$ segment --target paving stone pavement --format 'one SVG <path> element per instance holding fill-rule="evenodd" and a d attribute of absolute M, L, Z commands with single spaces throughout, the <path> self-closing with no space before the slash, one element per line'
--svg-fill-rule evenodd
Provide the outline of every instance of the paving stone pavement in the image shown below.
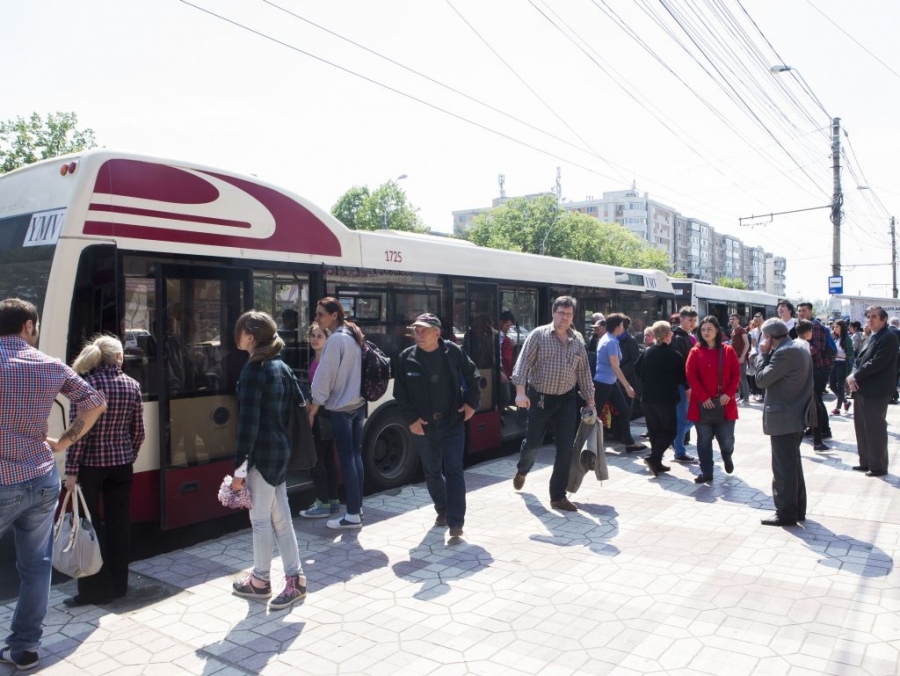
<path fill-rule="evenodd" d="M 636 454 L 618 454 L 616 444 L 609 444 L 610 479 L 601 486 L 589 476 L 573 500 L 582 510 L 571 515 L 550 509 L 547 488 L 553 451 L 544 448 L 521 493 L 512 489 L 515 455 L 468 468 L 468 515 L 463 539 L 448 539 L 447 529 L 432 528 L 434 512 L 423 484 L 365 499 L 366 524 L 359 533 L 328 531 L 323 520 L 295 520 L 310 594 L 290 610 L 269 612 L 263 603 L 230 595 L 231 581 L 253 564 L 250 529 L 132 565 L 133 594 L 109 606 L 67 609 L 61 601 L 74 592 L 74 582 L 54 587 L 41 656 L 42 674 L 238 676 L 248 674 L 488 676 L 638 674 L 758 676 L 831 674 L 893 676 L 900 672 L 900 576 L 893 565 L 900 553 L 900 480 L 895 476 L 871 479 L 850 469 L 856 462 L 852 417 L 832 418 L 832 451 L 817 454 L 804 442 L 803 459 L 809 495 L 808 522 L 798 528 L 766 528 L 758 522 L 772 513 L 768 440 L 761 432 L 761 405 L 740 408 L 733 476 L 725 475 L 718 461 L 713 485 L 693 484 L 698 468 L 673 462 L 671 473 L 654 480 Z M 892 467 L 900 473 L 900 407 L 889 408 Z M 0 624 L 7 630 L 14 605 L 0 606 Z M 0 676 L 13 668 L 0 664 Z"/>

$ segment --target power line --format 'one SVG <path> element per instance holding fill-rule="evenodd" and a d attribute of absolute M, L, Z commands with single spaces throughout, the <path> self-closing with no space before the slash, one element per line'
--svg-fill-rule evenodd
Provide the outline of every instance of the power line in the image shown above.
<path fill-rule="evenodd" d="M 530 86 L 526 81 L 499 53 L 477 30 L 453 4 L 450 0 L 445 0 L 446 3 L 509 71 L 533 94 L 535 98 L 588 148 L 596 155 L 597 153 L 589 143 L 564 119 L 556 112 L 554 108 L 541 97 L 539 93 Z"/>
<path fill-rule="evenodd" d="M 863 44 L 847 32 L 844 28 L 834 21 L 820 9 L 813 4 L 810 0 L 806 2 L 816 11 L 839 30 L 848 38 L 868 54 L 880 64 L 895 76 L 900 77 L 900 73 L 896 71 L 887 64 L 880 58 L 872 52 Z"/>
<path fill-rule="evenodd" d="M 520 118 L 424 73 L 406 65 L 369 47 L 336 32 L 269 0 L 263 0 L 263 2 L 311 26 L 377 57 L 449 91 L 531 129 L 547 136 L 580 152 L 585 152 L 585 148 L 553 134 L 538 126 Z M 595 152 L 594 156 L 615 169 L 616 165 Z"/>
<path fill-rule="evenodd" d="M 180 0 L 182 3 L 258 36 L 354 76 L 406 98 L 505 139 L 530 149 L 611 181 L 618 180 L 591 168 L 583 165 L 555 153 L 514 137 L 432 103 L 343 66 L 260 31 L 237 21 L 195 4 L 187 0 Z"/>

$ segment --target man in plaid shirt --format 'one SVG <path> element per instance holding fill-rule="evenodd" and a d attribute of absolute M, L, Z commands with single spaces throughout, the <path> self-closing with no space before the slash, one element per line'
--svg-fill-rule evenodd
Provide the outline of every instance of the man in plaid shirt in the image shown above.
<path fill-rule="evenodd" d="M 33 304 L 19 299 L 0 300 L 0 537 L 11 527 L 14 531 L 20 586 L 18 601 L 11 623 L 11 632 L 0 654 L 0 662 L 13 664 L 19 669 L 30 669 L 38 664 L 37 650 L 42 634 L 42 624 L 47 610 L 51 573 L 51 535 L 53 515 L 58 503 L 60 484 L 54 453 L 62 452 L 88 432 L 106 408 L 105 397 L 88 385 L 69 367 L 37 350 L 39 324 L 37 310 Z M 81 411 L 58 440 L 47 437 L 49 413 L 58 393 L 79 404 Z"/>

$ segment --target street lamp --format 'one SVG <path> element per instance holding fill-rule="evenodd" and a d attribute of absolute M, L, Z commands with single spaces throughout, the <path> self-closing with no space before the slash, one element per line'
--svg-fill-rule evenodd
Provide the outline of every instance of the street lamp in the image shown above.
<path fill-rule="evenodd" d="M 833 195 L 831 209 L 831 220 L 833 224 L 833 251 L 832 276 L 837 277 L 841 276 L 840 251 L 840 234 L 843 200 L 840 178 L 840 118 L 834 117 L 832 121 L 832 150 L 833 172 Z M 797 69 L 783 64 L 777 64 L 770 67 L 770 72 L 776 75 L 787 72 L 794 74 L 805 91 L 827 117 L 831 117 Z"/>
<path fill-rule="evenodd" d="M 388 227 L 388 213 L 389 211 L 388 196 L 386 193 L 385 199 L 385 203 L 383 213 L 383 230 L 387 231 Z M 408 177 L 405 173 L 398 176 L 394 179 L 388 181 L 386 185 L 388 186 L 392 183 L 395 183 Z"/>

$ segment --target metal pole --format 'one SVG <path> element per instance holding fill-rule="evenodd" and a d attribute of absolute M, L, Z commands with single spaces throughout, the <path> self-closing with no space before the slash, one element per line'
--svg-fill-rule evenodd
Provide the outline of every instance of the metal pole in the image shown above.
<path fill-rule="evenodd" d="M 890 228 L 892 244 L 892 279 L 893 283 L 892 288 L 892 297 L 896 299 L 898 296 L 897 271 L 897 258 L 896 241 L 895 218 L 891 216 L 891 230 Z"/>
<path fill-rule="evenodd" d="M 840 232 L 843 200 L 841 191 L 840 168 L 840 118 L 833 118 L 832 125 L 832 148 L 833 170 L 833 197 L 831 218 L 833 225 L 833 256 L 832 275 L 836 277 L 841 276 Z"/>

